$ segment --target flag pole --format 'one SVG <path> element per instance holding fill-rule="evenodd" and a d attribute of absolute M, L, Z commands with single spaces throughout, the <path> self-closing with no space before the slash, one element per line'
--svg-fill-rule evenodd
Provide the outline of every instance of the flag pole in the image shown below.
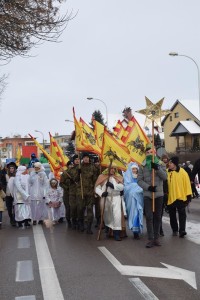
<path fill-rule="evenodd" d="M 152 161 L 154 164 L 154 142 L 155 144 L 154 137 L 154 120 L 152 120 Z M 155 212 L 155 194 L 156 193 L 152 192 L 152 211 Z M 155 171 L 152 167 L 152 186 L 156 185 L 155 184 Z"/>
<path fill-rule="evenodd" d="M 98 242 L 100 239 L 102 229 L 103 225 L 104 213 L 105 209 L 106 197 L 104 197 L 103 206 L 101 210 L 101 222 L 99 228 L 97 239 Z M 110 162 L 108 170 L 108 182 L 110 178 L 110 172 L 113 160 L 114 159 L 110 159 Z M 105 192 L 107 192 L 108 187 L 106 185 L 106 189 Z"/>

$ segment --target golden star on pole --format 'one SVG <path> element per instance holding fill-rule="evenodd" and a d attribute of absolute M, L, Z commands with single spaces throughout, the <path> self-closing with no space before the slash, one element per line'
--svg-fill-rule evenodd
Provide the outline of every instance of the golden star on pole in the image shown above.
<path fill-rule="evenodd" d="M 143 109 L 136 112 L 146 115 L 145 125 L 143 126 L 146 126 L 153 121 L 159 126 L 157 127 L 161 127 L 161 117 L 171 113 L 171 111 L 169 110 L 161 110 L 161 107 L 163 103 L 164 99 L 165 98 L 163 98 L 156 103 L 154 104 L 146 97 L 145 96 L 146 104 L 146 109 Z"/>

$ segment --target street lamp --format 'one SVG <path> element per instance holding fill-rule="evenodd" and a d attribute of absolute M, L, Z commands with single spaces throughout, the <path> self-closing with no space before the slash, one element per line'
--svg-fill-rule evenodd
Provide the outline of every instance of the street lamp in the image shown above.
<path fill-rule="evenodd" d="M 196 65 L 198 77 L 198 87 L 199 103 L 199 118 L 200 116 L 200 73 L 198 65 L 195 60 L 191 57 L 186 55 L 180 54 L 179 54 L 176 52 L 170 52 L 169 55 L 172 56 L 180 56 L 185 57 L 189 59 Z"/>
<path fill-rule="evenodd" d="M 45 145 L 44 136 L 43 132 L 39 131 L 40 130 L 35 130 L 35 132 L 37 132 L 41 134 L 42 135 L 43 143 L 43 148 L 45 148 Z"/>
<path fill-rule="evenodd" d="M 66 119 L 65 122 L 70 122 L 74 123 L 74 121 Z"/>
<path fill-rule="evenodd" d="M 89 97 L 88 96 L 87 100 L 96 100 L 102 102 L 104 104 L 106 111 L 106 124 L 108 128 L 108 111 L 106 103 L 102 100 L 97 98 Z"/>

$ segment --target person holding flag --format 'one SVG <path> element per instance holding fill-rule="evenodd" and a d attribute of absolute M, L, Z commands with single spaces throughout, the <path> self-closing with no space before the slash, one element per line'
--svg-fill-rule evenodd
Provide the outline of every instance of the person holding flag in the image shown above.
<path fill-rule="evenodd" d="M 139 169 L 138 176 L 138 185 L 143 189 L 144 193 L 144 206 L 146 218 L 146 222 L 148 238 L 148 241 L 145 248 L 151 248 L 154 246 L 162 246 L 159 240 L 159 236 L 161 221 L 162 210 L 163 204 L 163 181 L 167 179 L 166 167 L 158 158 L 157 156 L 153 156 L 155 152 L 154 148 L 152 144 L 147 144 L 145 152 L 146 158 L 142 163 Z M 152 185 L 152 169 L 156 170 L 155 171 L 154 185 Z M 153 201 L 155 201 L 155 208 L 153 211 Z"/>

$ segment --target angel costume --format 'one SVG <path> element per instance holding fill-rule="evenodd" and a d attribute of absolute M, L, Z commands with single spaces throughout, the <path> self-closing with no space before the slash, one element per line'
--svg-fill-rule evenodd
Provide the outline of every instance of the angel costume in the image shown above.
<path fill-rule="evenodd" d="M 30 197 L 29 192 L 29 186 L 28 182 L 29 176 L 28 174 L 23 174 L 26 170 L 26 166 L 19 166 L 17 170 L 16 176 L 14 177 L 13 184 L 12 195 L 13 193 L 14 202 L 15 220 L 20 223 L 19 224 L 19 228 L 21 224 L 20 222 L 25 221 L 25 226 L 30 226 L 28 223 L 28 219 L 31 219 Z"/>
<path fill-rule="evenodd" d="M 50 220 L 53 221 L 57 221 L 61 218 L 64 218 L 65 216 L 65 207 L 63 201 L 63 192 L 62 188 L 58 186 L 58 181 L 54 178 L 53 177 L 50 181 L 50 185 L 46 195 L 46 202 L 48 205 L 48 215 Z"/>

